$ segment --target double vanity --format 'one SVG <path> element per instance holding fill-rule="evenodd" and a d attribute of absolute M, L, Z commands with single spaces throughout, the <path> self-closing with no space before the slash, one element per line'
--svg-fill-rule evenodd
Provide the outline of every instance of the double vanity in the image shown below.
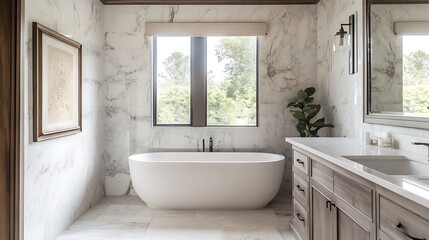
<path fill-rule="evenodd" d="M 426 157 L 395 149 L 386 149 L 362 144 L 358 139 L 344 138 L 289 138 L 285 140 L 293 146 L 293 201 L 294 215 L 291 227 L 298 239 L 327 240 L 339 239 L 344 240 L 378 240 L 398 239 L 429 240 L 429 164 Z"/>

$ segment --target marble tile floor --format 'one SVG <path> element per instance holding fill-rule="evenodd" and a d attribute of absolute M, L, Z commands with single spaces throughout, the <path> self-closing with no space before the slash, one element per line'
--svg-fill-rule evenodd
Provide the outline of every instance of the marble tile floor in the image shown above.
<path fill-rule="evenodd" d="M 278 215 L 274 212 L 280 212 L 278 203 L 259 210 L 222 211 L 190 210 L 158 210 L 149 208 L 137 197 L 106 197 L 88 211 L 59 236 L 55 240 L 172 240 L 295 240 L 289 229 L 290 215 Z"/>

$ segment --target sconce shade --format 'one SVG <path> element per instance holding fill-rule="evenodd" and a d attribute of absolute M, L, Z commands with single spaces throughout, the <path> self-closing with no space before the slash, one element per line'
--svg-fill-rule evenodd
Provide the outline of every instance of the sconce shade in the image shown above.
<path fill-rule="evenodd" d="M 333 52 L 345 51 L 349 52 L 349 74 L 352 75 L 356 73 L 358 69 L 357 48 L 357 26 L 355 26 L 356 20 L 356 14 L 349 15 L 349 23 L 345 24 L 341 24 L 341 28 L 333 37 Z M 344 26 L 349 28 L 347 33 L 344 29 Z"/>
<path fill-rule="evenodd" d="M 333 40 L 333 51 L 335 52 L 346 51 L 350 50 L 351 42 L 351 37 L 349 33 L 345 31 L 344 30 L 342 26 L 341 29 L 334 35 Z"/>

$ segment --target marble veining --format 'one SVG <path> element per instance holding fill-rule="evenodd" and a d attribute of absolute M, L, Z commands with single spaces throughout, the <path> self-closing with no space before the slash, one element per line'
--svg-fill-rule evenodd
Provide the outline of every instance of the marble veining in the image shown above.
<path fill-rule="evenodd" d="M 318 28 L 317 37 L 317 57 L 318 61 L 317 70 L 318 83 L 321 90 L 322 100 L 324 104 L 324 113 L 328 121 L 333 123 L 336 127 L 331 130 L 331 136 L 356 136 L 355 123 L 362 121 L 358 118 L 361 116 L 359 102 L 360 102 L 363 76 L 362 71 L 362 48 L 359 48 L 358 56 L 359 60 L 358 73 L 354 75 L 349 75 L 348 62 L 348 52 L 332 52 L 332 43 L 333 35 L 340 29 L 340 24 L 348 21 L 349 14 L 357 14 L 358 30 L 360 35 L 362 32 L 362 8 L 362 1 L 321 0 L 317 6 L 317 24 Z M 359 47 L 362 47 L 362 41 L 359 37 Z"/>
<path fill-rule="evenodd" d="M 227 211 L 169 210 L 158 210 L 149 208 L 137 197 L 108 197 L 103 199 L 75 222 L 69 228 L 56 238 L 56 240 L 130 240 L 136 239 L 151 240 L 173 239 L 178 240 L 198 239 L 211 240 L 257 240 L 261 239 L 272 240 L 295 240 L 289 229 L 289 224 L 291 217 L 277 216 L 272 209 L 267 208 L 259 210 Z"/>
<path fill-rule="evenodd" d="M 105 113 L 103 108 L 104 102 L 102 87 L 104 80 L 104 6 L 97 0 L 28 0 L 25 1 L 24 66 L 22 87 L 23 95 L 24 122 L 23 127 L 23 149 L 24 161 L 23 165 L 24 183 L 23 206 L 24 210 L 23 223 L 24 239 L 35 240 L 52 240 L 104 196 L 104 166 L 102 157 L 104 146 L 104 127 L 103 123 Z M 37 22 L 74 39 L 83 45 L 82 80 L 82 98 L 83 132 L 75 135 L 36 143 L 32 142 L 33 118 L 33 109 L 32 94 L 33 90 L 32 61 L 32 22 Z"/>
<path fill-rule="evenodd" d="M 296 136 L 295 121 L 286 107 L 287 103 L 295 98 L 297 91 L 306 87 L 317 85 L 316 72 L 316 17 L 316 6 L 227 6 L 154 6 L 105 6 L 105 98 L 105 111 L 106 147 L 103 155 L 106 168 L 106 195 L 124 195 L 129 187 L 129 179 L 128 156 L 138 153 L 158 151 L 198 151 L 201 147 L 201 139 L 213 137 L 215 150 L 226 151 L 249 151 L 270 152 L 285 155 L 289 160 L 291 155 L 283 140 L 284 136 Z M 151 106 L 152 99 L 151 90 L 151 39 L 144 36 L 144 27 L 146 22 L 243 22 L 246 21 L 254 22 L 258 21 L 269 22 L 269 34 L 260 38 L 259 83 L 259 127 L 253 128 L 194 128 L 184 127 L 174 128 L 152 127 Z M 291 163 L 287 161 L 284 180 L 281 191 L 289 193 L 286 197 L 291 198 Z"/>

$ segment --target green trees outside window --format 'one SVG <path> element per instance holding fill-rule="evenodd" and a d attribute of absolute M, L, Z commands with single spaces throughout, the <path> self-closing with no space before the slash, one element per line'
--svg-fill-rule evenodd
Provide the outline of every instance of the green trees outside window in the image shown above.
<path fill-rule="evenodd" d="M 404 56 L 403 63 L 404 68 L 403 75 L 403 111 L 407 113 L 413 113 L 429 115 L 429 111 L 429 54 L 422 50 L 418 50 L 408 54 Z"/>
<path fill-rule="evenodd" d="M 192 120 L 191 111 L 192 81 L 205 81 L 206 91 L 205 99 L 206 105 L 203 110 L 206 114 L 206 126 L 257 126 L 257 37 L 205 37 L 205 48 L 202 52 L 198 49 L 194 49 L 191 44 L 192 38 L 188 37 L 158 37 L 155 44 L 156 62 L 155 72 L 156 100 L 156 125 L 191 125 Z M 192 67 L 204 68 L 205 78 L 193 78 Z M 191 57 L 201 53 L 205 62 L 194 64 Z"/>

